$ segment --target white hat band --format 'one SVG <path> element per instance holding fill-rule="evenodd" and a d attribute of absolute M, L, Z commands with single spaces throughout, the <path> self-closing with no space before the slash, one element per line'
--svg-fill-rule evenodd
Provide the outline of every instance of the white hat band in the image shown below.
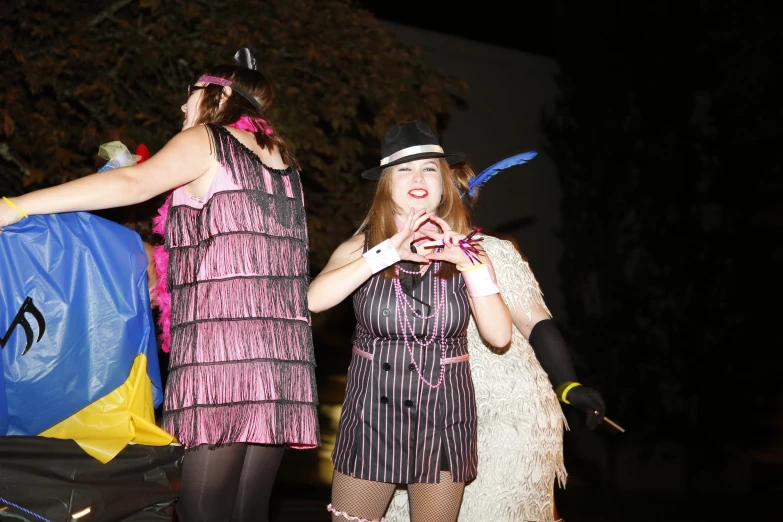
<path fill-rule="evenodd" d="M 383 166 L 398 159 L 408 156 L 421 153 L 444 153 L 442 147 L 435 145 L 422 145 L 405 148 L 385 158 L 381 159 L 380 166 Z"/>

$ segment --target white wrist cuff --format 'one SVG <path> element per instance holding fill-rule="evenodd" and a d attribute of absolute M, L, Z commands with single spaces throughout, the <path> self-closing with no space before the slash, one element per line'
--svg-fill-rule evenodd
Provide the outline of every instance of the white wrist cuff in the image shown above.
<path fill-rule="evenodd" d="M 500 290 L 497 284 L 493 268 L 490 264 L 483 263 L 479 266 L 461 272 L 466 285 L 468 294 L 474 298 L 483 297 L 500 293 Z"/>
<path fill-rule="evenodd" d="M 371 248 L 362 255 L 372 270 L 373 274 L 377 273 L 394 264 L 401 260 L 395 247 L 390 242 L 388 239 Z"/>

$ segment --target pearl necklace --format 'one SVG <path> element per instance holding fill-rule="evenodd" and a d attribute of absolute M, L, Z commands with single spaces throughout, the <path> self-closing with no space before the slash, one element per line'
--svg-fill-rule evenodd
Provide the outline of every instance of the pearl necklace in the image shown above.
<path fill-rule="evenodd" d="M 438 319 L 440 315 L 440 335 L 442 339 L 445 332 L 446 312 L 446 280 L 435 276 L 440 266 L 440 262 L 436 262 L 431 268 L 433 272 L 433 312 L 430 316 L 421 315 L 411 306 L 402 289 L 399 277 L 400 267 L 396 267 L 397 276 L 393 282 L 395 292 L 399 325 L 403 333 L 403 341 L 421 381 L 433 389 L 439 388 L 444 381 L 445 373 L 445 366 L 443 362 L 446 356 L 446 344 L 441 341 L 441 356 L 439 376 L 438 382 L 434 384 L 423 376 L 405 332 L 409 332 L 413 342 L 425 348 L 434 342 L 438 334 Z M 434 318 L 434 325 L 432 334 L 428 340 L 420 340 L 415 334 L 413 326 L 409 322 L 406 309 L 410 309 L 414 316 L 423 320 Z"/>

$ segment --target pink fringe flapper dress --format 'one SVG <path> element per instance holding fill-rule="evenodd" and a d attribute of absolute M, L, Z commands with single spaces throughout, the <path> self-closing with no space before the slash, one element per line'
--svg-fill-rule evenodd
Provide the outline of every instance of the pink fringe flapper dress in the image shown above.
<path fill-rule="evenodd" d="M 154 220 L 156 232 L 164 234 L 166 243 L 154 253 L 159 280 L 158 296 L 164 350 L 171 349 L 162 424 L 187 450 L 206 443 L 212 447 L 238 442 L 281 445 L 298 448 L 311 448 L 320 444 L 312 335 L 306 293 L 310 278 L 309 271 L 307 227 L 299 173 L 290 167 L 282 171 L 268 167 L 223 126 L 206 125 L 219 166 L 213 182 L 203 201 L 187 194 L 183 186 L 173 192 Z"/>

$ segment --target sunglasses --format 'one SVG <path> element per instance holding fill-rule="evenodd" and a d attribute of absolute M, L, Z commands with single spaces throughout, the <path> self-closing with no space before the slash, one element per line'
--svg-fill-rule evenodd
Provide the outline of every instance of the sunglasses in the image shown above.
<path fill-rule="evenodd" d="M 201 86 L 192 84 L 188 85 L 187 92 L 188 98 L 190 97 L 192 93 L 198 90 L 205 89 L 208 85 L 209 84 Z"/>

